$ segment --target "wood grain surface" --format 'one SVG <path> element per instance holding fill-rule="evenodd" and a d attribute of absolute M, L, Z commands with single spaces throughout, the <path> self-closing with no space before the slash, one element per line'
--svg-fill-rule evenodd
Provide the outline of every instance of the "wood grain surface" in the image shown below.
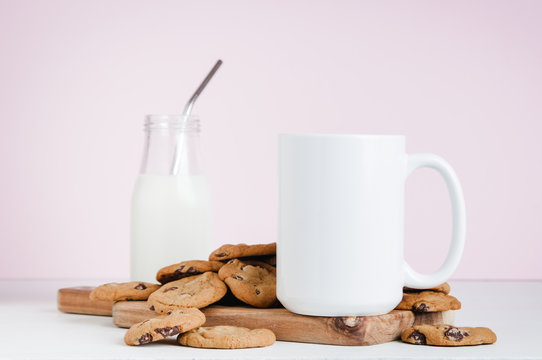
<path fill-rule="evenodd" d="M 89 295 L 93 287 L 82 287 L 63 288 L 58 291 L 57 300 L 58 310 L 68 313 L 72 313 L 94 315 L 112 316 L 112 310 L 114 302 L 108 301 L 94 301 L 90 300 Z"/>
<path fill-rule="evenodd" d="M 206 316 L 205 326 L 226 325 L 232 325 L 253 328 L 268 328 L 274 332 L 278 340 L 286 341 L 342 345 L 371 345 L 397 340 L 403 330 L 415 324 L 439 324 L 444 323 L 453 324 L 453 311 L 431 313 L 415 314 L 411 311 L 395 310 L 387 314 L 375 316 L 361 317 L 317 317 L 294 314 L 283 308 L 261 309 L 246 306 L 229 306 L 214 305 L 201 309 Z M 101 315 L 113 315 L 113 321 L 117 326 L 127 328 L 134 324 L 158 316 L 154 311 L 149 310 L 145 301 L 122 301 L 114 303 L 89 301 L 88 295 L 92 288 L 83 288 L 68 288 L 59 290 L 58 303 L 59 310 L 64 312 Z"/>

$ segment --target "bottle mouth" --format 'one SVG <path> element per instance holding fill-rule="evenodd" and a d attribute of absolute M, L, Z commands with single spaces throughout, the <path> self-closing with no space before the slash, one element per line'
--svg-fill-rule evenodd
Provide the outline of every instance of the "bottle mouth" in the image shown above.
<path fill-rule="evenodd" d="M 145 116 L 145 120 L 144 125 L 145 130 L 168 130 L 170 129 L 180 131 L 193 131 L 198 132 L 200 129 L 200 121 L 198 116 L 194 115 L 186 116 L 182 114 L 167 114 L 163 115 L 159 114 L 151 114 Z"/>

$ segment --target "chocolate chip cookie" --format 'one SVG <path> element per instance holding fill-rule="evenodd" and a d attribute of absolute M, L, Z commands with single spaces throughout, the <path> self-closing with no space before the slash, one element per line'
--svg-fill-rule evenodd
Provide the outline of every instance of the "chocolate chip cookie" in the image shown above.
<path fill-rule="evenodd" d="M 209 257 L 209 260 L 213 260 L 217 261 L 245 257 L 259 256 L 272 255 L 276 255 L 276 243 L 271 243 L 269 244 L 249 245 L 243 244 L 239 244 L 235 245 L 229 244 L 224 245 L 212 252 Z"/>
<path fill-rule="evenodd" d="M 444 283 L 440 285 L 433 288 L 427 289 L 417 289 L 406 287 L 403 288 L 403 292 L 414 293 L 418 293 L 424 291 L 429 291 L 440 292 L 446 294 L 446 295 L 450 293 L 450 286 L 448 283 Z"/>
<path fill-rule="evenodd" d="M 176 264 L 165 267 L 159 270 L 156 276 L 157 281 L 163 284 L 190 276 L 198 275 L 208 271 L 217 272 L 223 266 L 223 262 L 215 261 L 191 260 L 193 261 L 186 261 Z"/>
<path fill-rule="evenodd" d="M 125 335 L 124 340 L 127 345 L 140 345 L 156 341 L 188 331 L 203 325 L 206 321 L 205 316 L 202 312 L 194 308 L 186 308 L 186 309 L 170 311 L 167 314 L 135 324 L 129 329 Z"/>
<path fill-rule="evenodd" d="M 125 283 L 110 283 L 99 286 L 92 290 L 89 296 L 91 300 L 98 301 L 109 301 L 132 300 L 145 300 L 155 291 L 159 289 L 160 285 L 144 282 L 129 282 Z"/>
<path fill-rule="evenodd" d="M 263 308 L 272 306 L 277 302 L 276 293 L 276 269 L 272 266 L 266 263 L 254 261 L 242 261 L 238 259 L 232 259 L 225 264 L 219 271 L 218 275 L 228 286 L 235 297 L 244 302 L 250 305 Z"/>
<path fill-rule="evenodd" d="M 449 325 L 418 325 L 403 331 L 401 337 L 402 341 L 414 344 L 423 345 L 454 346 L 474 345 L 495 343 L 497 339 L 495 333 L 488 328 L 484 327 L 456 327 Z"/>
<path fill-rule="evenodd" d="M 276 338 L 273 332 L 267 329 L 250 329 L 242 327 L 230 326 L 216 326 L 212 327 L 202 327 L 187 332 L 178 336 L 177 341 L 182 345 L 193 347 L 205 348 L 234 349 L 260 347 L 272 345 L 275 342 Z"/>
<path fill-rule="evenodd" d="M 202 308 L 211 304 L 219 300 L 227 293 L 227 287 L 215 272 L 206 272 L 202 274 L 188 277 L 165 284 L 152 294 L 148 299 L 147 303 L 150 309 L 160 313 L 165 313 L 168 311 L 191 307 Z"/>
<path fill-rule="evenodd" d="M 415 312 L 432 312 L 452 310 L 457 310 L 461 308 L 461 303 L 454 297 L 440 292 L 428 291 L 423 291 L 418 293 L 403 293 L 402 301 L 396 306 L 395 310 L 411 310 Z"/>

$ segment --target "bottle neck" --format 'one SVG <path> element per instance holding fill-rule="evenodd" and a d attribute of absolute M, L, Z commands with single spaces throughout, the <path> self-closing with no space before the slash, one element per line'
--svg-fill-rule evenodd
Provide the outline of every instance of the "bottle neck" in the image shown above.
<path fill-rule="evenodd" d="M 191 116 L 187 119 L 181 115 L 147 115 L 145 122 L 145 142 L 143 158 L 140 173 L 151 175 L 171 175 L 180 176 L 201 174 L 200 154 L 200 133 L 199 120 L 196 116 Z"/>

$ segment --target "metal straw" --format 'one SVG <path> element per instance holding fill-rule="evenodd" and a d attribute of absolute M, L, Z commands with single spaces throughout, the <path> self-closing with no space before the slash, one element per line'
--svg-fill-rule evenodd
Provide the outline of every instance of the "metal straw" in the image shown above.
<path fill-rule="evenodd" d="M 192 109 L 197 99 L 207 85 L 218 69 L 222 65 L 222 60 L 219 59 L 208 74 L 203 81 L 196 90 L 185 106 L 182 116 L 183 123 L 187 122 L 192 111 Z M 170 173 L 173 175 L 177 174 L 179 170 L 182 147 L 181 140 L 182 142 L 182 132 L 178 137 L 175 148 L 173 161 Z"/>

